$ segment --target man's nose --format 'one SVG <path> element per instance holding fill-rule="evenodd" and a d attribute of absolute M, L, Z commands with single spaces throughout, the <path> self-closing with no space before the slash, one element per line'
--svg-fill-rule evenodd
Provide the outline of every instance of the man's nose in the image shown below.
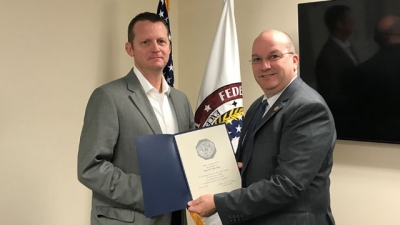
<path fill-rule="evenodd" d="M 263 58 L 261 62 L 261 69 L 265 70 L 266 69 L 270 69 L 271 68 L 270 61 L 267 59 Z"/>
<path fill-rule="evenodd" d="M 151 47 L 152 45 L 152 51 L 156 52 L 160 51 L 160 47 L 157 41 L 155 40 L 156 41 L 152 41 Z"/>

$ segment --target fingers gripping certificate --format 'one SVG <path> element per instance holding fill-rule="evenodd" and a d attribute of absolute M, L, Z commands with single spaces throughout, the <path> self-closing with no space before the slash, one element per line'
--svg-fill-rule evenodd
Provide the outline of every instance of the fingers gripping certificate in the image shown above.
<path fill-rule="evenodd" d="M 145 211 L 145 216 L 150 217 L 186 208 L 187 202 L 200 196 L 207 193 L 211 194 L 230 191 L 241 187 L 241 180 L 234 154 L 225 125 L 223 124 L 173 135 L 168 134 L 137 136 L 135 140 L 136 149 L 138 157 L 144 197 Z"/>

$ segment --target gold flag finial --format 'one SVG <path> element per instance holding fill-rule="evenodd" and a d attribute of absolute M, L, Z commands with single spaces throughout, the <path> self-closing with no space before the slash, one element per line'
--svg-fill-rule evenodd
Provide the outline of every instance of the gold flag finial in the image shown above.
<path fill-rule="evenodd" d="M 170 1 L 169 0 L 165 0 L 165 1 L 167 12 L 169 12 L 170 8 Z"/>

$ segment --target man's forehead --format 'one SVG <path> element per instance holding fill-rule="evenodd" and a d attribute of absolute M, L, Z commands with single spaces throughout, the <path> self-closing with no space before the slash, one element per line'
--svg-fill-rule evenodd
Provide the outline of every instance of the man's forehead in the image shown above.
<path fill-rule="evenodd" d="M 282 54 L 282 51 L 276 50 L 268 52 L 253 52 L 252 54 L 253 58 L 255 56 L 263 57 L 264 56 L 268 56 L 276 54 Z"/>
<path fill-rule="evenodd" d="M 263 46 L 262 42 L 260 45 L 253 45 L 252 54 L 255 55 L 269 55 L 283 52 L 287 49 L 287 45 L 282 45 L 272 44 L 274 45 L 264 44 Z"/>
<path fill-rule="evenodd" d="M 135 24 L 133 31 L 136 37 L 144 38 L 148 37 L 149 38 L 154 36 L 155 33 L 157 36 L 157 38 L 167 38 L 168 40 L 168 31 L 164 24 L 160 22 L 153 23 L 149 21 L 147 22 L 152 23 L 153 26 L 144 23 L 140 24 Z M 138 23 L 141 22 L 143 21 L 139 21 Z M 156 27 L 156 29 L 153 28 Z M 153 31 L 156 30 L 156 32 Z"/>
<path fill-rule="evenodd" d="M 144 29 L 146 30 L 153 29 L 153 27 L 158 27 L 156 28 L 164 31 L 165 30 L 168 34 L 168 32 L 167 28 L 166 28 L 164 23 L 159 21 L 155 22 L 150 21 L 146 20 L 141 20 L 143 21 L 139 21 L 134 25 L 133 30 L 135 31 L 137 29 Z"/>

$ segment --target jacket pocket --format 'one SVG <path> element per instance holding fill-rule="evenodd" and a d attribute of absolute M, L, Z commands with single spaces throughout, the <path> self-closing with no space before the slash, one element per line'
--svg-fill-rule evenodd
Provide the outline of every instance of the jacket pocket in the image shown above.
<path fill-rule="evenodd" d="M 97 217 L 105 217 L 111 219 L 113 219 L 125 222 L 133 222 L 135 218 L 135 216 L 134 211 L 128 209 L 116 208 L 111 207 L 107 206 L 98 206 L 96 207 L 97 211 Z"/>

